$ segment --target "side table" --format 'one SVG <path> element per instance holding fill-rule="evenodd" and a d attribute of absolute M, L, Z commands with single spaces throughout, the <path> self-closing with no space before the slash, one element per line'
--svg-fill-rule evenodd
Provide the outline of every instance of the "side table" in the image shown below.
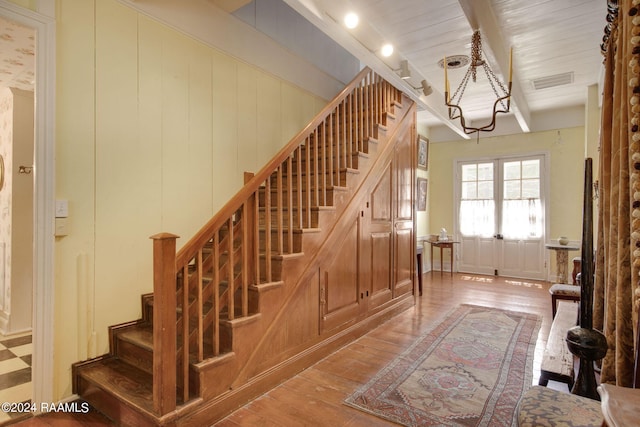
<path fill-rule="evenodd" d="M 568 284 L 568 251 L 576 251 L 580 249 L 578 246 L 566 245 L 562 245 L 555 243 L 550 244 L 546 244 L 545 247 L 556 252 L 556 276 L 557 283 Z"/>
<path fill-rule="evenodd" d="M 440 272 L 443 273 L 443 249 L 450 249 L 450 264 L 451 268 L 450 272 L 453 276 L 454 268 L 454 245 L 460 242 L 449 240 L 428 240 L 431 246 L 431 253 L 430 251 L 431 259 L 431 270 L 433 273 L 433 253 L 434 247 L 440 248 L 440 260 L 441 258 L 440 267 Z"/>

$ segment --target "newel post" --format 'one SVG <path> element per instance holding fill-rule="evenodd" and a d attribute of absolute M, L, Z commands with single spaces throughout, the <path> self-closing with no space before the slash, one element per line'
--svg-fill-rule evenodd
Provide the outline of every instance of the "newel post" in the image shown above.
<path fill-rule="evenodd" d="M 161 233 L 153 236 L 153 273 L 154 289 L 153 318 L 153 399 L 154 411 L 161 416 L 176 409 L 176 343 L 177 339 L 176 322 L 176 241 L 178 236 L 167 233 Z"/>

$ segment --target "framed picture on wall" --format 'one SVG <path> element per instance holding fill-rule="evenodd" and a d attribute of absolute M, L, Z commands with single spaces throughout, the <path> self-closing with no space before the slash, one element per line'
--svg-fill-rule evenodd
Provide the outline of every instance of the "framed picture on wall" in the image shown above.
<path fill-rule="evenodd" d="M 421 169 L 427 170 L 428 166 L 428 159 L 429 143 L 428 139 L 422 136 L 418 136 L 418 164 L 417 166 Z"/>
<path fill-rule="evenodd" d="M 417 211 L 426 211 L 427 193 L 427 179 L 423 178 L 417 178 Z"/>

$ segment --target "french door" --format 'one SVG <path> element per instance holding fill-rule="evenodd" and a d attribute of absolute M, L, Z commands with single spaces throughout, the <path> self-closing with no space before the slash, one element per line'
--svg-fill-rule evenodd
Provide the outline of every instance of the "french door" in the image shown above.
<path fill-rule="evenodd" d="M 456 187 L 456 233 L 460 240 L 460 259 L 458 263 L 458 271 L 473 273 L 542 280 L 546 277 L 544 257 L 545 225 L 546 159 L 544 155 L 457 162 Z"/>

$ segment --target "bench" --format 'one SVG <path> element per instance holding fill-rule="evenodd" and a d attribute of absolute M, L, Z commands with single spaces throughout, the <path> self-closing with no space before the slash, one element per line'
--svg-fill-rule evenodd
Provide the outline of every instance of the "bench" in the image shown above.
<path fill-rule="evenodd" d="M 569 350 L 565 341 L 568 329 L 577 325 L 579 304 L 567 301 L 558 301 L 556 315 L 553 320 L 546 346 L 545 347 L 541 363 L 541 372 L 539 381 L 539 385 L 546 386 L 549 380 L 557 381 L 567 383 L 570 391 L 574 383 L 574 356 Z"/>

